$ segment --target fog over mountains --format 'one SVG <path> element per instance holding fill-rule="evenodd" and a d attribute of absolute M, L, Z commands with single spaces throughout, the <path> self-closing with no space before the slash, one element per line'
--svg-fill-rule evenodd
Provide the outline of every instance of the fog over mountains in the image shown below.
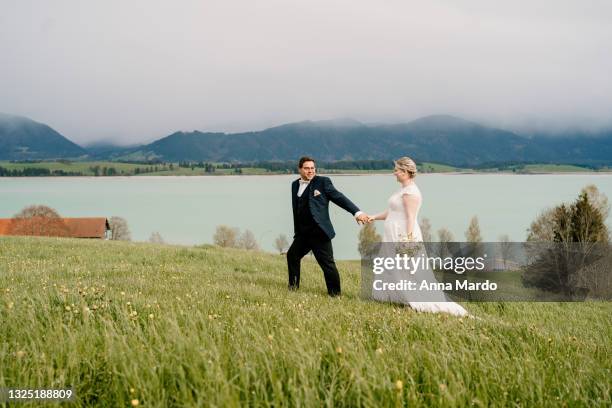
<path fill-rule="evenodd" d="M 30 160 L 39 159 L 73 157 L 84 156 L 88 154 L 85 149 L 69 140 L 59 133 L 50 127 L 46 125 L 21 116 L 16 116 L 0 113 L 0 160 Z"/>
<path fill-rule="evenodd" d="M 418 161 L 438 162 L 458 166 L 474 166 L 489 163 L 528 162 L 589 165 L 600 166 L 612 164 L 612 129 L 590 133 L 577 131 L 552 134 L 527 136 L 445 115 L 428 116 L 407 123 L 389 124 L 366 124 L 350 119 L 342 119 L 291 123 L 258 131 L 227 134 L 199 131 L 174 133 L 148 144 L 129 147 L 100 144 L 85 148 L 77 145 L 48 126 L 23 117 L 0 114 L 0 160 L 82 159 L 87 160 L 136 160 L 242 162 L 296 160 L 300 155 L 308 154 L 325 161 L 348 160 L 390 160 L 407 154 Z"/>

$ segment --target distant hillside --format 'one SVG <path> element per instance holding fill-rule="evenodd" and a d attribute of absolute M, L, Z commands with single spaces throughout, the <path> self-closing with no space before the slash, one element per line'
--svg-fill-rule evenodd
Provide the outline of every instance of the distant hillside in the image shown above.
<path fill-rule="evenodd" d="M 139 150 L 142 145 L 116 145 L 112 143 L 100 142 L 89 144 L 84 146 L 88 154 L 87 160 L 97 160 L 99 159 L 104 160 L 112 157 L 119 156 L 123 156 L 127 154 L 133 150 Z"/>
<path fill-rule="evenodd" d="M 78 145 L 70 141 L 50 127 L 44 124 L 39 123 L 24 117 L 8 115 L 0 112 L 0 160 L 24 160 L 45 159 L 74 158 L 86 155 L 87 151 Z"/>
<path fill-rule="evenodd" d="M 257 161 L 294 160 L 301 155 L 308 154 L 324 161 L 349 160 L 385 160 L 408 154 L 420 161 L 429 161 L 460 166 L 473 166 L 488 163 L 521 162 L 565 163 L 599 165 L 612 164 L 612 132 L 596 135 L 565 136 L 556 138 L 544 137 L 527 138 L 508 131 L 484 126 L 447 115 L 436 115 L 422 118 L 405 124 L 385 125 L 368 125 L 352 120 L 310 121 L 288 124 L 259 131 L 233 134 L 193 132 L 177 132 L 150 144 L 128 150 L 127 154 L 115 156 L 125 159 L 159 159 L 169 161 Z"/>
<path fill-rule="evenodd" d="M 287 124 L 259 131 L 230 134 L 203 132 L 177 132 L 146 145 L 125 147 L 108 144 L 93 145 L 85 149 L 73 143 L 49 127 L 25 118 L 0 114 L 0 160 L 25 160 L 32 159 L 83 158 L 89 160 L 114 160 L 137 161 L 155 159 L 174 162 L 182 161 L 243 162 L 296 160 L 300 155 L 308 154 L 322 161 L 357 160 L 390 160 L 407 154 L 420 162 L 433 162 L 462 167 L 469 167 L 513 162 L 530 163 L 574 164 L 596 166 L 612 166 L 612 130 L 595 134 L 569 133 L 553 137 L 549 135 L 522 136 L 512 132 L 482 125 L 447 115 L 428 116 L 404 124 L 364 124 L 351 119 L 309 121 Z"/>

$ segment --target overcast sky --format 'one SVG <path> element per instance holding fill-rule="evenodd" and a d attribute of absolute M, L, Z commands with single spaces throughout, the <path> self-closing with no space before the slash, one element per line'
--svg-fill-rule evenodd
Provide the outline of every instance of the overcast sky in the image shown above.
<path fill-rule="evenodd" d="M 598 126 L 612 122 L 612 0 L 520 0 L 506 1 L 474 0 L 423 1 L 393 0 L 167 0 L 0 0 L 0 112 L 22 115 L 47 124 L 79 144 L 105 139 L 126 144 L 154 140 L 178 130 L 229 131 L 254 130 L 294 121 L 350 117 L 367 122 L 399 122 L 431 114 L 447 113 L 506 127 L 543 126 Z"/>

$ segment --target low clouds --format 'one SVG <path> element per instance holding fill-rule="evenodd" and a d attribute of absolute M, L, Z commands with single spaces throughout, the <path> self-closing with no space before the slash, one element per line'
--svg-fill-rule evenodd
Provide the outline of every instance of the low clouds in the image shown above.
<path fill-rule="evenodd" d="M 164 1 L 46 2 L 21 0 L 5 2 L 0 30 L 0 48 L 2 52 L 0 111 L 27 116 L 47 123 L 80 144 L 105 138 L 126 144 L 154 139 L 178 130 L 252 130 L 296 120 L 352 117 L 364 121 L 406 121 L 426 114 L 447 113 L 513 128 L 582 126 L 595 127 L 610 123 L 612 108 L 612 24 L 612 3 L 605 1 L 583 2 L 541 1 L 490 2 L 486 1 L 363 1 L 317 0 L 288 2 L 279 0 L 241 1 Z"/>

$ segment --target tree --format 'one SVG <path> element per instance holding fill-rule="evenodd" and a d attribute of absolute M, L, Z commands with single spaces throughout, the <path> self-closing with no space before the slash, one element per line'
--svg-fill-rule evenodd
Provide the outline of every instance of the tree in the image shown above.
<path fill-rule="evenodd" d="M 605 221 L 609 213 L 610 207 L 607 197 L 593 185 L 588 185 L 582 189 L 578 198 L 573 204 L 569 205 L 564 203 L 552 208 L 544 210 L 531 224 L 527 240 L 532 241 L 557 242 L 609 242 L 609 233 Z"/>
<path fill-rule="evenodd" d="M 109 224 L 111 231 L 111 240 L 127 241 L 131 241 L 131 233 L 129 229 L 127 221 L 123 218 L 118 216 L 114 216 L 109 219 Z"/>
<path fill-rule="evenodd" d="M 159 232 L 155 231 L 156 232 L 153 232 L 149 238 L 149 242 L 157 244 L 164 244 L 165 242 L 164 240 Z"/>
<path fill-rule="evenodd" d="M 253 232 L 247 229 L 242 233 L 238 239 L 237 246 L 240 248 L 248 250 L 258 250 L 259 246 L 253 233 Z"/>
<path fill-rule="evenodd" d="M 222 247 L 231 247 L 235 248 L 237 245 L 237 239 L 239 230 L 225 225 L 217 226 L 213 239 L 215 245 Z"/>
<path fill-rule="evenodd" d="M 466 241 L 472 243 L 481 243 L 482 239 L 478 219 L 475 215 L 471 220 L 468 228 L 465 233 Z"/>
<path fill-rule="evenodd" d="M 442 228 L 437 231 L 438 236 L 439 246 L 438 254 L 442 259 L 450 255 L 449 243 L 454 242 L 454 237 L 452 233 L 446 228 Z"/>
<path fill-rule="evenodd" d="M 473 216 L 471 220 L 469 226 L 465 233 L 465 237 L 467 242 L 466 251 L 467 249 L 466 255 L 473 258 L 482 257 L 483 255 L 483 250 L 482 239 L 478 220 L 477 216 Z"/>
<path fill-rule="evenodd" d="M 454 237 L 452 233 L 446 228 L 442 228 L 437 231 L 438 236 L 438 240 L 441 242 L 445 242 L 445 243 L 454 241 Z"/>
<path fill-rule="evenodd" d="M 420 224 L 420 228 L 422 233 L 423 241 L 426 242 L 430 242 L 432 241 L 431 228 L 431 224 L 428 218 L 423 218 Z"/>
<path fill-rule="evenodd" d="M 506 265 L 508 260 L 511 258 L 512 252 L 512 244 L 510 238 L 508 234 L 503 234 L 498 239 L 499 243 L 502 260 L 503 264 L 503 268 L 506 269 Z"/>
<path fill-rule="evenodd" d="M 553 241 L 558 243 L 567 242 L 608 242 L 608 230 L 600 211 L 590 203 L 589 198 L 586 192 L 582 192 L 577 200 L 572 205 L 562 204 L 554 208 L 551 213 L 551 224 L 549 227 L 552 231 Z"/>
<path fill-rule="evenodd" d="M 605 222 L 609 214 L 610 210 L 610 205 L 607 196 L 599 191 L 595 185 L 591 184 L 592 185 L 588 185 L 581 190 L 581 192 L 586 194 L 591 205 L 599 211 Z"/>
<path fill-rule="evenodd" d="M 569 216 L 569 238 L 570 242 L 593 242 L 608 243 L 608 231 L 602 211 L 607 212 L 607 208 L 603 209 L 597 207 L 602 203 L 592 203 L 588 193 L 583 190 L 576 201 L 569 209 L 565 216 Z M 558 220 L 557 225 L 560 225 L 561 220 Z"/>
<path fill-rule="evenodd" d="M 601 273 L 601 268 L 592 269 L 591 266 L 600 261 L 609 251 L 608 243 L 609 235 L 602 212 L 606 211 L 607 198 L 584 189 L 573 204 L 561 204 L 550 211 L 549 224 L 544 227 L 552 232 L 554 242 L 535 252 L 535 261 L 527 267 L 522 277 L 524 285 L 555 292 L 559 292 L 572 296 L 584 290 L 592 290 L 593 279 L 584 279 L 585 271 Z M 595 204 L 589 200 L 594 197 Z"/>
<path fill-rule="evenodd" d="M 62 219 L 57 211 L 50 207 L 42 205 L 32 205 L 23 208 L 20 212 L 16 214 L 8 227 L 10 234 L 15 235 L 48 236 L 66 237 L 70 235 L 69 229 Z"/>
<path fill-rule="evenodd" d="M 554 224 L 554 216 L 555 208 L 548 208 L 541 212 L 537 217 L 531 224 L 529 229 L 527 230 L 528 234 L 527 241 L 535 241 L 550 242 L 554 241 L 554 230 L 553 232 Z"/>
<path fill-rule="evenodd" d="M 289 246 L 288 240 L 285 234 L 280 234 L 275 240 L 274 244 L 276 249 L 278 250 L 280 254 L 283 254 L 285 249 Z"/>
<path fill-rule="evenodd" d="M 373 223 L 369 223 L 362 227 L 359 233 L 359 239 L 358 250 L 363 258 L 369 258 L 373 256 L 376 251 L 377 244 L 381 242 L 381 237 L 376 231 L 375 227 Z"/>
<path fill-rule="evenodd" d="M 30 218 L 34 217 L 53 218 L 60 218 L 59 213 L 54 209 L 50 207 L 43 205 L 32 205 L 23 208 L 19 213 L 15 214 L 14 218 Z"/>

